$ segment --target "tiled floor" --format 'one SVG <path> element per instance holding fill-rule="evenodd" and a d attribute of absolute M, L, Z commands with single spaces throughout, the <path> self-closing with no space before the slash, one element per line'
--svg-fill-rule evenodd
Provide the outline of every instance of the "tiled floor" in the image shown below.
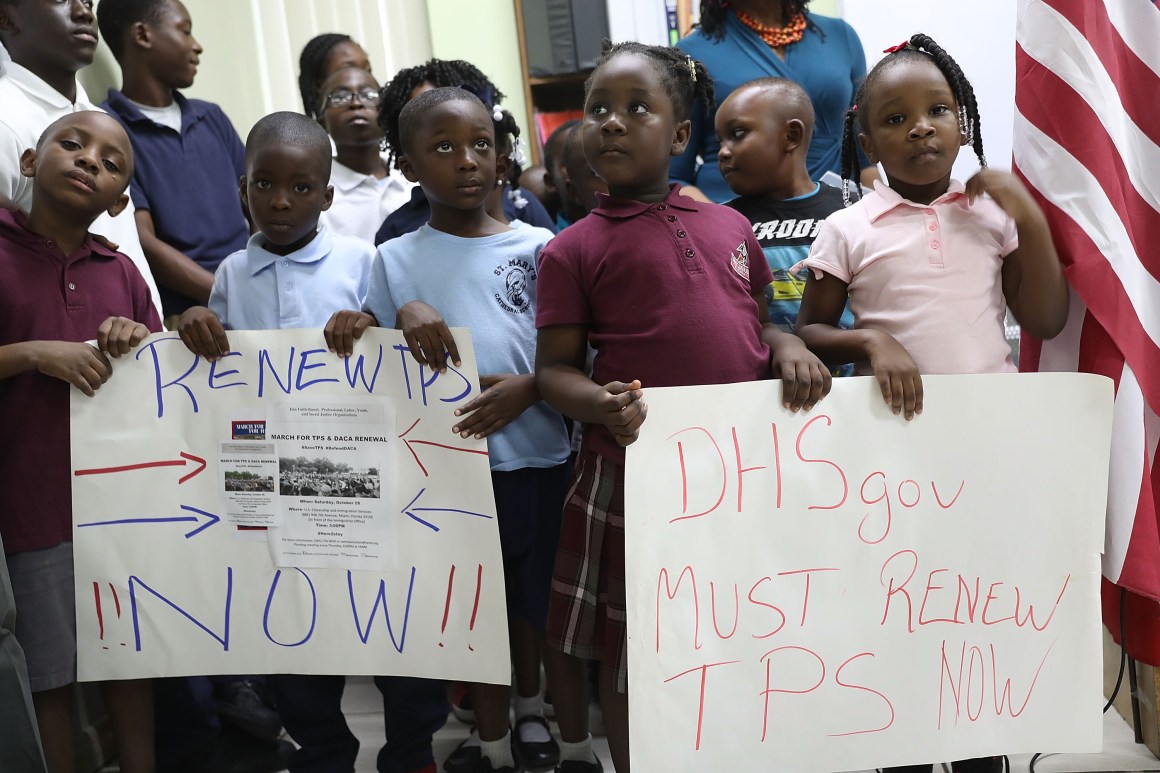
<path fill-rule="evenodd" d="M 1160 771 L 1160 763 L 1147 748 L 1134 742 L 1132 730 L 1113 710 L 1104 717 L 1104 753 L 1096 755 L 1046 755 L 1037 760 L 1035 773 L 1093 772 L 1098 771 Z M 344 700 L 344 708 L 350 727 L 360 740 L 361 747 L 355 773 L 374 773 L 376 754 L 383 740 L 381 697 L 369 678 L 349 678 Z M 452 717 L 436 737 L 435 752 L 439 765 L 468 734 L 468 727 Z M 595 747 L 607 773 L 612 773 L 613 769 L 606 742 L 602 736 L 596 736 Z M 1031 755 L 1021 755 L 1011 758 L 1011 773 L 1027 773 Z M 653 770 L 640 773 L 659 773 Z"/>

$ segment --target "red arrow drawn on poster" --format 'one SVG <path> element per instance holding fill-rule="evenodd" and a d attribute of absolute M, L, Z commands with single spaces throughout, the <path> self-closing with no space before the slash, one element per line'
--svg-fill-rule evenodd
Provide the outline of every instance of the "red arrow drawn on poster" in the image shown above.
<path fill-rule="evenodd" d="M 207 464 L 203 458 L 184 452 L 180 452 L 180 459 L 162 460 L 112 467 L 75 470 L 74 476 L 109 474 L 160 467 L 183 467 L 191 463 L 198 465 L 196 469 L 186 474 L 179 479 L 178 483 L 183 484 L 206 468 Z"/>
<path fill-rule="evenodd" d="M 193 514 L 180 516 L 149 518 L 131 518 L 110 520 L 81 524 L 77 524 L 78 528 L 101 526 L 154 523 L 191 522 L 197 523 L 204 520 L 200 525 L 185 534 L 186 539 L 193 537 L 220 521 L 220 516 L 189 506 L 181 505 L 181 509 Z"/>
<path fill-rule="evenodd" d="M 436 532 L 440 531 L 439 527 L 415 514 L 421 512 L 434 512 L 455 513 L 488 519 L 493 518 L 488 514 L 448 507 L 419 507 L 415 506 L 428 489 L 422 488 L 416 495 L 400 512 Z"/>
<path fill-rule="evenodd" d="M 403 442 L 415 460 L 425 477 L 429 477 L 429 472 L 412 446 L 417 445 L 431 446 L 457 452 L 476 454 L 486 456 L 488 455 L 487 450 L 469 449 L 445 444 L 427 440 L 408 440 L 407 435 L 423 420 L 419 418 L 407 429 L 397 437 Z"/>

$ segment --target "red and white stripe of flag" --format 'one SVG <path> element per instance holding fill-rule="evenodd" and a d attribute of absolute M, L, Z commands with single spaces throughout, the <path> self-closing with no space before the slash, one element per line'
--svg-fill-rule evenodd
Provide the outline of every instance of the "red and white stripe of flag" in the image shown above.
<path fill-rule="evenodd" d="M 1160 217 L 1160 7 L 1152 0 L 1020 0 L 1017 31 L 1014 166 L 1046 213 L 1072 292 L 1072 309 L 1066 329 L 1058 338 L 1045 342 L 1023 339 L 1021 370 L 1093 372 L 1109 376 L 1116 384 L 1104 565 L 1105 577 L 1133 591 L 1160 600 L 1160 530 L 1157 505 L 1160 498 L 1160 470 L 1153 465 L 1160 436 Z"/>

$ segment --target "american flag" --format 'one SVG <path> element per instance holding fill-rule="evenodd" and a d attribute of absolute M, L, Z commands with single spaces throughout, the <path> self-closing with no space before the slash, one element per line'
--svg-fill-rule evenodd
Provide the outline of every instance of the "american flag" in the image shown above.
<path fill-rule="evenodd" d="M 1021 370 L 1093 372 L 1113 378 L 1116 388 L 1103 571 L 1106 579 L 1139 596 L 1160 601 L 1160 469 L 1154 465 L 1160 433 L 1160 77 L 1160 8 L 1154 0 L 1020 0 L 1016 39 L 1016 107 L 1013 146 L 1014 166 L 1047 215 L 1071 290 L 1071 312 L 1064 333 L 1049 342 L 1022 339 Z M 1160 607 L 1148 601 L 1150 617 L 1160 621 Z M 1115 632 L 1119 620 L 1107 620 Z M 1155 641 L 1146 648 L 1160 652 Z"/>

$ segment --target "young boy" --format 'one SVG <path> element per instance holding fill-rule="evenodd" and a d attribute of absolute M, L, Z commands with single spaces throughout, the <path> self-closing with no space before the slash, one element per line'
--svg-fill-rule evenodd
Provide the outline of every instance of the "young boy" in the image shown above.
<path fill-rule="evenodd" d="M 756 238 L 762 248 L 774 279 L 765 292 L 771 321 L 787 332 L 794 330 L 808 271 L 804 267 L 795 272 L 792 267 L 804 261 L 825 217 L 843 208 L 840 190 L 811 180 L 805 162 L 814 123 L 814 111 L 808 96 L 799 84 L 787 79 L 770 77 L 751 81 L 738 88 L 717 108 L 716 131 L 720 138 L 719 165 L 724 178 L 737 197 L 726 204 L 750 220 Z M 853 327 L 852 313 L 847 309 L 842 317 L 843 327 Z"/>
<path fill-rule="evenodd" d="M 102 106 L 122 123 L 132 142 L 137 166 L 130 190 L 142 246 L 161 291 L 164 315 L 170 317 L 208 301 L 214 271 L 225 256 L 244 248 L 250 231 L 236 193 L 237 180 L 244 174 L 242 143 L 229 120 L 216 104 L 186 98 L 178 91 L 193 85 L 202 48 L 192 33 L 192 18 L 180 0 L 101 0 L 98 17 L 100 30 L 121 68 L 123 83 L 121 92 L 112 88 Z"/>
<path fill-rule="evenodd" d="M 122 357 L 161 324 L 145 281 L 128 258 L 96 242 L 87 230 L 101 213 L 115 216 L 129 203 L 125 191 L 134 169 L 130 142 L 117 122 L 102 112 L 86 111 L 68 115 L 49 125 L 37 144 L 20 155 L 20 173 L 33 182 L 30 213 L 0 209 L 0 425 L 10 441 L 0 445 L 0 523 L 18 616 L 14 632 L 26 654 L 36 716 L 50 773 L 73 772 L 71 709 L 76 670 L 76 644 L 70 483 L 69 384 L 91 396 L 110 376 L 109 356 Z M 104 682 L 101 686 L 113 722 L 122 772 L 150 773 L 154 770 L 151 689 L 149 680 Z M 84 342 L 96 337 L 97 347 Z"/>
<path fill-rule="evenodd" d="M 548 597 L 567 476 L 568 442 L 562 417 L 540 400 L 533 374 L 537 257 L 552 232 L 527 225 L 512 229 L 487 215 L 486 199 L 496 183 L 494 124 L 482 101 L 462 88 L 437 88 L 418 95 L 402 109 L 399 119 L 400 168 L 409 180 L 418 182 L 431 206 L 430 223 L 384 244 L 375 260 L 364 312 L 340 312 L 328 328 L 328 345 L 342 356 L 350 355 L 354 341 L 369 324 L 397 322 L 416 358 L 433 368 L 443 370 L 448 350 L 453 362 L 458 355 L 445 325 L 467 326 L 472 331 L 484 393 L 457 412 L 462 418 L 451 430 L 463 436 L 487 437 L 508 597 L 508 616 L 517 686 L 515 744 L 529 769 L 554 766 L 559 752 L 543 718 L 539 692 L 540 651 L 546 630 Z M 508 718 L 512 686 L 473 684 L 472 699 L 481 745 L 479 771 L 513 771 L 517 770 Z"/>
<path fill-rule="evenodd" d="M 361 307 L 366 296 L 374 247 L 361 239 L 337 234 L 318 221 L 332 201 L 330 140 L 324 130 L 312 119 L 298 113 L 278 112 L 261 119 L 250 132 L 245 145 L 245 174 L 241 183 L 241 197 L 260 232 L 251 237 L 245 250 L 226 257 L 217 270 L 208 308 L 194 306 L 182 315 L 178 333 L 191 351 L 214 361 L 229 351 L 226 329 L 322 328 L 333 313 L 341 309 Z M 290 771 L 351 771 L 360 745 L 347 726 L 340 707 L 345 677 L 304 675 L 277 675 L 269 678 L 285 728 L 301 747 L 290 759 Z M 431 737 L 445 722 L 447 710 L 440 683 L 430 680 L 376 678 L 377 683 L 392 699 L 384 716 L 389 742 L 378 757 L 382 773 L 434 773 Z M 435 706 L 435 713 L 409 709 L 419 704 Z"/>
<path fill-rule="evenodd" d="M 76 74 L 83 67 L 92 63 L 97 43 L 97 32 L 90 2 L 49 0 L 0 0 L 0 40 L 12 59 L 4 63 L 0 85 L 0 206 L 17 206 L 27 213 L 31 204 L 32 182 L 21 174 L 19 160 L 24 150 L 34 146 L 47 126 L 62 116 L 82 110 L 97 110 L 76 80 Z M 160 298 L 139 239 L 130 201 L 118 218 L 103 213 L 91 228 L 132 259 L 150 289 L 154 304 L 160 309 Z"/>

